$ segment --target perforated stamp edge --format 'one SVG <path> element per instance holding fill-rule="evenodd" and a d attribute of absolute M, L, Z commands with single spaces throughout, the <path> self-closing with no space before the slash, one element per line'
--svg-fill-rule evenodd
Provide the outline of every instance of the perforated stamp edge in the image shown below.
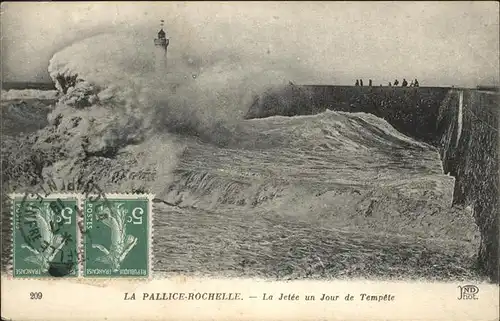
<path fill-rule="evenodd" d="M 84 216 L 84 203 L 86 199 L 93 198 L 93 199 L 102 197 L 103 198 L 112 200 L 121 199 L 127 200 L 134 199 L 148 199 L 148 220 L 149 224 L 148 229 L 148 263 L 148 277 L 133 277 L 135 276 L 127 277 L 101 277 L 83 276 L 83 263 L 86 258 L 84 256 L 84 236 L 81 237 L 81 250 L 83 259 L 81 261 L 82 267 L 81 271 L 82 279 L 87 280 L 139 280 L 141 281 L 153 279 L 153 264 L 154 260 L 153 245 L 154 225 L 153 210 L 153 199 L 155 198 L 155 194 L 147 193 L 106 193 L 104 192 L 99 194 L 93 193 L 82 195 L 82 212 Z M 82 217 L 82 224 L 84 224 L 83 215 Z"/>
<path fill-rule="evenodd" d="M 50 198 L 61 199 L 76 199 L 77 206 L 80 210 L 81 206 L 82 193 L 57 193 L 49 194 L 31 193 L 27 192 L 25 193 L 11 193 L 7 194 L 7 202 L 9 205 L 10 213 L 9 211 L 10 219 L 9 230 L 11 243 L 10 244 L 9 257 L 7 267 L 7 278 L 10 280 L 61 280 L 61 278 L 47 276 L 41 277 L 18 276 L 14 276 L 15 254 L 14 256 L 15 240 L 14 234 L 15 232 L 15 199 L 37 200 Z M 78 223 L 78 219 L 79 213 L 76 213 L 77 221 L 77 238 L 76 242 L 77 246 L 77 256 L 79 251 L 79 247 L 81 242 L 81 235 Z M 78 279 L 82 273 L 79 267 L 76 277 L 71 277 L 71 279 Z"/>

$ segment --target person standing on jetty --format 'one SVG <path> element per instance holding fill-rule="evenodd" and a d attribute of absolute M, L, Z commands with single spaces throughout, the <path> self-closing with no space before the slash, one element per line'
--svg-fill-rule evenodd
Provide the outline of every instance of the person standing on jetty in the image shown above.
<path fill-rule="evenodd" d="M 397 79 L 394 81 L 394 86 L 398 86 L 399 82 Z"/>
<path fill-rule="evenodd" d="M 404 77 L 402 84 L 402 87 L 407 87 L 408 85 L 408 83 Z"/>
<path fill-rule="evenodd" d="M 419 83 L 417 79 L 415 79 L 414 82 L 414 87 L 419 87 Z"/>
<path fill-rule="evenodd" d="M 369 79 L 369 85 L 371 88 L 372 84 L 372 79 Z"/>
<path fill-rule="evenodd" d="M 360 86 L 363 86 L 363 81 L 364 80 L 360 79 Z"/>
<path fill-rule="evenodd" d="M 359 81 L 360 80 L 356 79 L 355 86 L 359 86 Z"/>

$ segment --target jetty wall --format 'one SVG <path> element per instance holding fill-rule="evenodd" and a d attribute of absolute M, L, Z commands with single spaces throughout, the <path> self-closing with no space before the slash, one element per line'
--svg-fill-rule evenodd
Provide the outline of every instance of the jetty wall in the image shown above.
<path fill-rule="evenodd" d="M 499 129 L 500 109 L 498 93 L 477 91 L 479 90 L 462 89 L 464 90 L 450 90 L 446 100 L 442 103 L 438 114 L 437 125 L 440 140 L 438 146 L 443 164 L 444 172 L 455 177 L 455 183 L 453 203 L 471 207 L 481 232 L 482 240 L 478 255 L 478 267 L 488 275 L 495 284 L 499 282 L 499 192 Z"/>

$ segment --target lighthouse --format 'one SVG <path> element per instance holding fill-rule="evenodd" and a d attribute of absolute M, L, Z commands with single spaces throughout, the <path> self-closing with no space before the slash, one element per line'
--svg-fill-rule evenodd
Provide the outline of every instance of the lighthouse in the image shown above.
<path fill-rule="evenodd" d="M 166 35 L 165 31 L 163 30 L 164 24 L 164 20 L 161 20 L 161 27 L 158 33 L 157 38 L 154 39 L 155 53 L 156 72 L 166 72 L 167 64 L 167 49 L 169 44 L 169 40 Z"/>

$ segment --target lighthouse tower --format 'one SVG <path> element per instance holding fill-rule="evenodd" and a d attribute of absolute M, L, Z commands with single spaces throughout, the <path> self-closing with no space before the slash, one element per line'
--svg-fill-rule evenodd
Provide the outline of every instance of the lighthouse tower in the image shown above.
<path fill-rule="evenodd" d="M 167 49 L 169 44 L 169 40 L 166 36 L 164 29 L 163 31 L 164 24 L 164 20 L 161 20 L 161 28 L 156 39 L 154 39 L 155 51 L 156 72 L 167 72 Z"/>

